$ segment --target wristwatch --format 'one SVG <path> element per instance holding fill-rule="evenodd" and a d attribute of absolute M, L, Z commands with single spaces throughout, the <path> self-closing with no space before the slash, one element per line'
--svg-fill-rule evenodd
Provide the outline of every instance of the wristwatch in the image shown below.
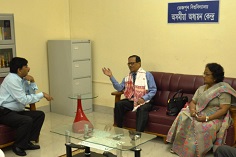
<path fill-rule="evenodd" d="M 205 121 L 208 122 L 209 118 L 209 116 L 206 116 L 206 117 Z"/>

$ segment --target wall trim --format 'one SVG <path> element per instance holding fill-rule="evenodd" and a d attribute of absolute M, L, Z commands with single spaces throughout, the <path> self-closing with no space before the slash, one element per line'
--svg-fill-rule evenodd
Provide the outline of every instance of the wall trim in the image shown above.
<path fill-rule="evenodd" d="M 113 113 L 114 108 L 112 107 L 98 105 L 94 104 L 93 106 L 93 110 L 94 112 L 98 112 L 108 114 L 112 114 L 113 116 L 114 111 Z"/>
<path fill-rule="evenodd" d="M 93 110 L 94 112 L 98 112 L 107 114 L 111 114 L 114 115 L 114 111 L 113 113 L 114 108 L 112 107 L 104 106 L 93 104 Z M 36 110 L 40 110 L 46 112 L 44 113 L 51 112 L 50 109 L 50 105 L 46 105 L 44 106 L 36 107 Z"/>
<path fill-rule="evenodd" d="M 50 109 L 50 105 L 48 105 L 37 107 L 37 104 L 36 106 L 36 110 L 40 110 L 46 113 L 51 112 Z"/>

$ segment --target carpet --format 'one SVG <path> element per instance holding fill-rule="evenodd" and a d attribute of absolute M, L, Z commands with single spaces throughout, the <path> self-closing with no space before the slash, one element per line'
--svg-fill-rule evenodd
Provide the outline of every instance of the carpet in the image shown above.
<path fill-rule="evenodd" d="M 75 157 L 85 157 L 84 152 L 84 150 L 79 149 L 77 150 L 72 151 L 72 156 Z M 90 157 L 105 157 L 101 154 L 95 153 L 96 152 L 91 152 L 91 153 Z M 66 154 L 62 155 L 58 157 L 66 157 Z"/>

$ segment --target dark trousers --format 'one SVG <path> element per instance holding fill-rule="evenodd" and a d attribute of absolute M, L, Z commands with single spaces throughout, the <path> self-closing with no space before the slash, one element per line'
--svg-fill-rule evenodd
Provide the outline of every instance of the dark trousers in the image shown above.
<path fill-rule="evenodd" d="M 14 146 L 24 149 L 27 148 L 28 143 L 31 141 L 35 141 L 38 139 L 44 120 L 45 116 L 44 112 L 40 111 L 19 111 L 21 112 L 12 111 L 8 109 L 5 108 L 3 112 L 2 110 L 2 114 L 0 114 L 0 123 L 16 129 L 16 133 Z"/>
<path fill-rule="evenodd" d="M 236 157 L 236 148 L 231 147 L 226 145 L 221 145 L 223 146 L 219 146 L 214 153 L 214 157 Z"/>
<path fill-rule="evenodd" d="M 121 100 L 116 103 L 115 102 L 115 107 L 114 111 L 115 119 L 117 126 L 122 128 L 123 126 L 123 122 L 124 116 L 127 111 L 129 111 L 133 110 L 134 104 L 133 104 L 134 102 L 127 99 L 122 99 L 124 100 Z M 152 108 L 152 104 L 151 103 L 147 103 L 139 107 L 136 111 L 136 131 L 143 132 L 145 128 L 148 121 L 149 113 L 149 112 Z"/>

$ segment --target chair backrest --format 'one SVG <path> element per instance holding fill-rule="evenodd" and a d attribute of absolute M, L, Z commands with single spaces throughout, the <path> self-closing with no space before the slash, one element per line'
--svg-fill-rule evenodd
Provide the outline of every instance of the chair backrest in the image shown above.
<path fill-rule="evenodd" d="M 168 99 L 169 99 L 180 89 L 182 89 L 185 96 L 188 96 L 189 101 L 191 101 L 194 94 L 198 87 L 204 84 L 204 81 L 203 76 L 199 75 L 198 75 L 179 74 L 160 72 L 151 72 L 154 77 L 154 79 L 156 83 L 157 88 L 157 92 L 154 98 L 154 104 L 158 106 L 166 106 L 167 104 Z M 225 78 L 224 81 L 225 82 L 229 83 L 235 90 L 236 88 L 236 78 Z"/>

